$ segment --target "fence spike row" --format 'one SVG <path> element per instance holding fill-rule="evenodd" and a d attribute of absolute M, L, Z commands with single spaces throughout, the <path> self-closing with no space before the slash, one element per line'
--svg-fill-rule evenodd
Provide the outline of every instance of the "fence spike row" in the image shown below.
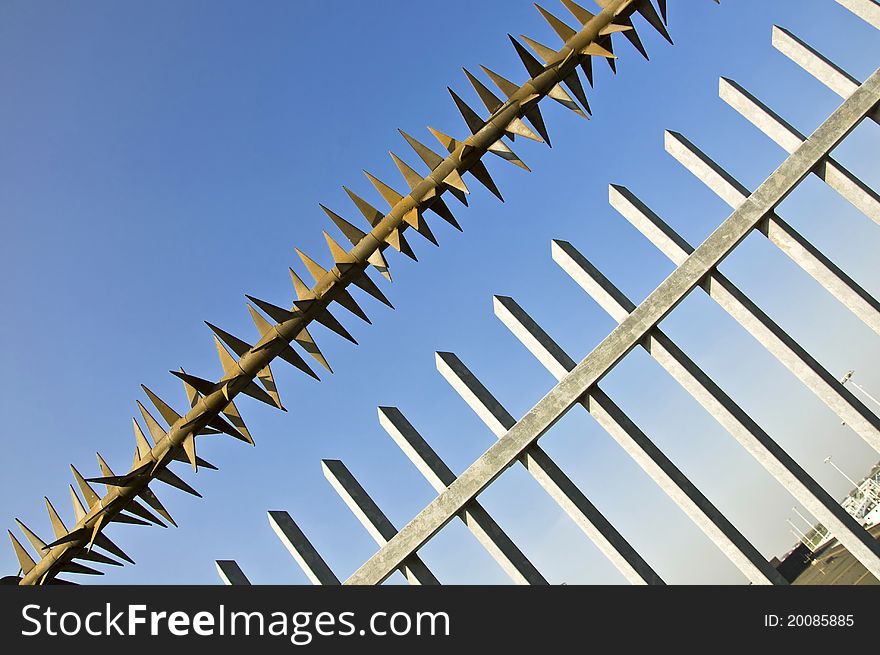
<path fill-rule="evenodd" d="M 461 232 L 461 227 L 439 194 L 434 194 L 426 205 L 426 208 L 432 211 L 445 220 Z M 420 175 L 392 152 L 391 156 L 411 190 L 415 189 L 423 180 Z M 467 201 L 462 193 L 461 201 L 467 206 Z M 450 187 L 445 187 L 451 191 L 456 191 Z"/>
<path fill-rule="evenodd" d="M 276 358 L 283 358 L 302 369 L 306 368 L 291 346 L 295 342 L 326 368 L 331 370 L 307 328 L 316 321 L 357 343 L 328 311 L 328 305 L 335 301 L 364 318 L 346 288 L 353 283 L 384 303 L 391 305 L 366 274 L 366 265 L 374 266 L 385 277 L 391 280 L 383 252 L 389 245 L 416 261 L 415 254 L 403 233 L 412 226 L 430 239 L 432 235 L 421 213 L 429 208 L 459 230 L 460 226 L 441 197 L 447 190 L 466 205 L 468 188 L 461 177 L 468 171 L 495 196 L 504 201 L 482 158 L 490 152 L 529 170 L 502 140 L 506 134 L 550 142 L 538 105 L 548 96 L 586 117 L 578 102 L 588 107 L 576 70 L 581 65 L 586 72 L 590 57 L 583 52 L 609 56 L 613 33 L 633 34 L 626 19 L 638 10 L 650 19 L 653 10 L 650 3 L 612 0 L 611 9 L 594 17 L 578 32 L 564 30 L 563 36 L 569 36 L 564 47 L 554 53 L 546 52 L 548 64 L 541 64 L 515 38 L 509 37 L 530 78 L 518 86 L 490 74 L 508 100 L 502 104 L 486 87 L 470 82 L 492 114 L 485 122 L 459 98 L 453 97 L 474 133 L 463 142 L 431 129 L 449 154 L 440 156 L 402 131 L 402 135 L 432 172 L 419 180 L 399 164 L 409 187 L 409 194 L 390 193 L 387 185 L 375 185 L 393 206 L 384 214 L 345 187 L 346 192 L 370 224 L 369 232 L 359 230 L 334 213 L 324 210 L 353 246 L 347 253 L 329 242 L 335 265 L 330 271 L 304 262 L 316 278 L 313 287 L 300 289 L 300 299 L 285 311 L 253 301 L 255 306 L 278 323 L 271 325 L 253 318 L 261 339 L 253 346 L 230 335 L 214 336 L 223 373 L 218 382 L 204 383 L 178 373 L 184 383 L 189 407 L 185 417 L 175 418 L 154 401 L 158 410 L 169 423 L 166 431 L 143 410 L 148 433 L 155 439 L 155 445 L 139 443 L 131 470 L 121 475 L 104 475 L 100 483 L 110 486 L 100 504 L 103 509 L 78 516 L 75 532 L 66 534 L 51 558 L 43 557 L 29 574 L 24 575 L 21 584 L 39 584 L 53 579 L 69 553 L 80 553 L 101 540 L 101 531 L 155 478 L 174 484 L 179 480 L 166 468 L 172 460 L 189 461 L 196 469 L 204 464 L 196 454 L 195 437 L 219 431 L 252 443 L 239 418 L 224 419 L 238 413 L 230 403 L 240 392 L 283 409 L 269 364 Z M 591 40 L 606 50 L 590 49 Z M 549 20 L 558 30 L 561 20 Z M 570 86 L 572 96 L 563 89 L 563 84 Z"/>

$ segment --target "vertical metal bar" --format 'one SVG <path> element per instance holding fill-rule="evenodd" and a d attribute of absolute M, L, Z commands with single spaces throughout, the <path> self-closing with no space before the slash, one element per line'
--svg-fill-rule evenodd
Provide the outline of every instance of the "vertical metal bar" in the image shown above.
<path fill-rule="evenodd" d="M 287 549 L 311 582 L 315 585 L 339 585 L 340 581 L 289 514 L 285 511 L 268 511 L 268 522 L 279 539 Z"/>
<path fill-rule="evenodd" d="M 876 332 L 880 335 L 880 303 L 775 213 L 770 211 L 757 225 L 757 229 L 762 233 L 839 301 Z M 737 208 L 749 199 L 749 190 L 683 136 L 672 132 L 666 132 L 666 150 L 690 172 L 732 207 Z"/>
<path fill-rule="evenodd" d="M 772 110 L 735 82 L 721 77 L 719 85 L 719 96 L 729 105 L 790 154 L 794 152 L 807 138 L 776 114 Z M 829 154 L 812 172 L 860 211 L 876 223 L 880 224 L 880 196 L 833 158 Z"/>
<path fill-rule="evenodd" d="M 230 586 L 243 586 L 251 584 L 239 565 L 233 560 L 216 560 L 215 564 L 218 574 L 225 585 Z"/>
<path fill-rule="evenodd" d="M 474 499 L 459 516 L 466 526 L 511 579 L 518 584 L 547 585 L 547 581 L 478 501 Z M 399 409 L 391 407 L 379 407 L 379 423 L 419 470 L 437 492 L 441 492 L 454 482 L 455 475 L 406 418 Z"/>
<path fill-rule="evenodd" d="M 665 369 L 778 481 L 805 507 L 824 524 L 835 532 L 851 553 L 871 571 L 880 574 L 880 545 L 740 407 L 704 372 L 658 328 L 654 327 L 648 332 L 640 343 L 658 363 Z M 619 322 L 625 321 L 635 308 L 631 301 L 581 255 L 570 243 L 553 242 L 553 259 L 607 312 Z"/>
<path fill-rule="evenodd" d="M 764 557 L 661 451 L 639 427 L 595 384 L 580 403 L 647 474 L 706 535 L 751 582 L 757 584 L 789 584 Z M 495 296 L 494 301 L 495 314 L 523 344 L 557 379 L 561 379 L 575 367 L 575 362 L 565 352 L 513 298 Z"/>
<path fill-rule="evenodd" d="M 325 476 L 352 512 L 379 545 L 383 546 L 397 534 L 397 530 L 343 463 L 338 460 L 322 460 L 322 466 Z M 439 585 L 439 582 L 418 555 L 414 553 L 405 560 L 400 568 L 410 584 L 429 585 Z"/>
<path fill-rule="evenodd" d="M 880 453 L 880 420 L 835 377 L 822 366 L 728 279 L 716 269 L 701 281 L 700 287 L 824 403 L 854 429 L 867 443 Z M 668 236 L 674 230 L 625 188 L 612 185 L 609 189 L 609 202 L 638 229 L 647 224 L 653 226 L 650 235 L 660 241 L 654 244 L 674 262 L 687 257 L 694 251 L 681 237 L 673 239 Z"/>
<path fill-rule="evenodd" d="M 523 453 L 519 461 L 587 536 L 624 576 L 631 584 L 663 584 L 662 580 L 628 542 L 587 498 L 583 493 L 536 443 Z M 502 437 L 516 422 L 503 406 L 453 353 L 437 352 L 436 357 L 437 369 L 498 438 Z"/>
<path fill-rule="evenodd" d="M 837 0 L 838 3 L 874 27 L 880 30 L 880 4 L 873 0 Z"/>

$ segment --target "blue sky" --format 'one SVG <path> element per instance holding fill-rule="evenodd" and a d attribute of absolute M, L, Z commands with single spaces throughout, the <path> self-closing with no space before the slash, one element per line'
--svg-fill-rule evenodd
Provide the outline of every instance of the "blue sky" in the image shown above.
<path fill-rule="evenodd" d="M 94 450 L 120 471 L 129 465 L 133 446 L 130 421 L 143 382 L 180 409 L 184 390 L 166 371 L 180 367 L 207 378 L 221 373 L 205 319 L 245 339 L 255 339 L 243 293 L 284 305 L 294 298 L 286 267 L 298 265 L 294 245 L 328 265 L 321 230 L 329 228 L 318 202 L 359 223 L 343 183 L 381 207 L 361 168 L 402 189 L 389 148 L 415 166 L 419 162 L 395 130 L 401 128 L 434 147 L 426 124 L 460 137 L 466 131 L 444 87 L 451 85 L 476 108 L 479 104 L 459 68 L 486 65 L 519 82 L 525 78 L 505 35 L 522 33 L 552 45 L 557 40 L 529 2 L 446 0 L 441 11 L 412 2 L 241 2 L 65 3 L 7 0 L 0 9 L 0 213 L 4 226 L 0 249 L 0 342 L 5 343 L 6 373 L 0 381 L 4 472 L 0 480 L 3 526 L 19 517 L 46 540 L 51 533 L 41 499 L 48 494 L 70 524 L 68 463 L 95 475 Z M 307 581 L 267 525 L 265 510 L 288 509 L 340 577 L 347 577 L 376 547 L 323 477 L 320 458 L 341 458 L 399 528 L 433 498 L 432 490 L 377 423 L 376 406 L 397 405 L 456 473 L 469 466 L 495 439 L 434 369 L 434 350 L 455 351 L 516 417 L 528 410 L 554 381 L 492 314 L 492 294 L 513 295 L 577 360 L 585 356 L 614 324 L 550 259 L 550 239 L 568 239 L 637 303 L 672 270 L 670 263 L 607 205 L 607 183 L 625 184 L 695 245 L 729 214 L 727 206 L 663 152 L 663 129 L 679 130 L 752 188 L 782 162 L 785 153 L 716 97 L 719 74 L 733 78 L 807 134 L 841 101 L 770 46 L 771 24 L 787 27 L 861 80 L 876 68 L 880 34 L 831 0 L 744 0 L 716 5 L 708 0 L 670 3 L 671 48 L 642 21 L 636 24 L 653 60 L 646 62 L 623 41 L 616 78 L 600 61 L 590 98 L 595 117 L 589 123 L 558 106 L 542 105 L 554 148 L 517 140 L 513 147 L 535 172 L 487 160 L 507 202 L 503 205 L 473 181 L 469 209 L 450 201 L 465 234 L 433 220 L 440 250 L 414 235 L 419 264 L 389 253 L 395 283 L 380 282 L 397 309 L 392 312 L 364 297 L 372 327 L 337 311 L 361 345 L 356 348 L 319 327 L 313 332 L 337 373 L 317 383 L 281 364 L 274 365 L 287 415 L 246 399 L 239 403 L 258 448 L 221 438 L 200 440 L 200 452 L 222 470 L 181 474 L 206 496 L 202 501 L 154 483 L 181 528 L 113 527 L 108 534 L 139 563 L 94 580 L 111 583 L 217 583 L 213 559 L 235 558 L 254 582 L 302 583 Z M 864 475 L 877 456 L 700 291 L 664 322 L 663 328 L 836 497 L 848 486 L 823 460 L 830 453 L 853 477 Z M 604 388 L 769 558 L 788 549 L 792 500 L 643 352 L 634 352 L 606 378 Z M 729 583 L 743 578 L 584 412 L 576 409 L 540 442 L 668 582 Z M 753 234 L 722 269 L 836 375 L 853 368 L 864 387 L 880 391 L 879 340 L 764 239 Z M 551 582 L 620 582 L 619 575 L 522 470 L 512 468 L 480 499 Z M 871 223 L 814 178 L 785 201 L 779 212 L 876 296 L 880 234 Z M 504 575 L 459 524 L 450 524 L 422 553 L 443 582 L 506 582 Z M 835 155 L 877 189 L 880 131 L 866 124 Z M 0 549 L 0 571 L 12 574 L 18 567 L 9 547 Z M 546 6 L 573 24 L 561 4 Z"/>

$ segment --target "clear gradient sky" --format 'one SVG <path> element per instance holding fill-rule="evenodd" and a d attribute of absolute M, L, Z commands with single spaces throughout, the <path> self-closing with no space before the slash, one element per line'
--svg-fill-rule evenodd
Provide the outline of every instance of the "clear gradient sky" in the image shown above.
<path fill-rule="evenodd" d="M 557 42 L 528 0 L 413 2 L 180 1 L 59 3 L 40 0 L 5 0 L 0 6 L 0 284 L 5 370 L 0 382 L 2 524 L 12 529 L 17 516 L 46 540 L 51 534 L 41 496 L 48 495 L 71 524 L 68 463 L 94 476 L 96 449 L 119 471 L 131 464 L 131 421 L 142 382 L 181 409 L 185 401 L 180 383 L 166 372 L 179 366 L 209 379 L 220 372 L 206 319 L 245 339 L 255 339 L 243 293 L 284 305 L 294 298 L 286 267 L 299 266 L 294 246 L 329 264 L 320 230 L 329 228 L 318 202 L 359 223 L 343 183 L 381 207 L 361 168 L 402 189 L 388 149 L 418 164 L 396 127 L 433 145 L 426 124 L 461 137 L 466 131 L 444 87 L 451 85 L 476 108 L 480 106 L 459 68 L 484 64 L 515 80 L 525 79 L 505 33 Z M 433 491 L 377 423 L 376 406 L 397 405 L 456 472 L 463 471 L 495 439 L 434 369 L 434 350 L 455 351 L 516 417 L 552 388 L 553 379 L 492 314 L 492 294 L 512 295 L 578 360 L 613 328 L 612 320 L 550 259 L 550 239 L 568 239 L 637 303 L 672 270 L 671 264 L 607 205 L 607 183 L 625 184 L 694 244 L 701 242 L 729 213 L 727 206 L 663 152 L 663 129 L 679 130 L 752 188 L 784 160 L 784 152 L 717 98 L 718 75 L 732 77 L 805 133 L 810 133 L 841 100 L 770 47 L 771 25 L 785 26 L 862 80 L 879 64 L 880 34 L 831 0 L 678 0 L 670 3 L 671 48 L 642 21 L 637 23 L 653 61 L 648 63 L 621 40 L 618 76 L 599 61 L 590 122 L 544 102 L 553 149 L 517 139 L 513 149 L 535 170 L 530 175 L 499 160 L 486 160 L 507 201 L 503 205 L 473 181 L 470 209 L 455 206 L 464 235 L 434 219 L 440 250 L 414 235 L 418 265 L 389 252 L 395 283 L 380 282 L 397 309 L 392 312 L 364 296 L 372 327 L 337 312 L 362 345 L 354 347 L 319 327 L 313 332 L 337 373 L 318 384 L 283 364 L 274 365 L 287 415 L 245 398 L 238 402 L 258 448 L 223 438 L 199 440 L 200 453 L 222 470 L 180 473 L 205 495 L 202 501 L 153 483 L 181 528 L 114 527 L 107 533 L 139 563 L 91 580 L 112 583 L 218 583 L 213 560 L 236 558 L 254 583 L 307 581 L 267 525 L 265 510 L 288 509 L 340 577 L 347 577 L 376 547 L 323 477 L 320 458 L 342 458 L 399 528 L 433 498 Z M 878 456 L 702 293 L 696 291 L 662 326 L 828 490 L 841 498 L 849 485 L 822 461 L 829 454 L 855 478 L 864 475 Z M 791 498 L 644 352 L 634 352 L 604 381 L 604 388 L 768 557 L 785 552 L 794 542 L 784 519 L 795 517 Z M 585 413 L 575 409 L 540 442 L 669 583 L 738 583 L 744 579 Z M 722 269 L 836 376 L 852 368 L 864 387 L 880 392 L 880 341 L 760 235 L 753 234 Z M 522 469 L 513 468 L 480 498 L 552 583 L 616 583 L 623 580 Z M 814 178 L 785 201 L 779 212 L 876 296 L 880 291 L 880 230 Z M 507 582 L 504 575 L 459 523 L 451 524 L 423 550 L 424 559 L 444 583 Z M 880 189 L 878 126 L 864 124 L 835 154 L 858 175 Z M 0 573 L 13 574 L 18 567 L 10 547 L 0 548 Z M 560 4 L 546 6 L 573 23 Z"/>

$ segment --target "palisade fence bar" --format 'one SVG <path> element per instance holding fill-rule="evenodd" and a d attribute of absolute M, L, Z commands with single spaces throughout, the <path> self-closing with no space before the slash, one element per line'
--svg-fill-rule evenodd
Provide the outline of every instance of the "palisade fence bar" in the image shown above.
<path fill-rule="evenodd" d="M 873 575 L 880 579 L 880 544 L 813 479 L 658 326 L 698 286 L 871 447 L 880 453 L 880 419 L 737 287 L 717 268 L 751 232 L 758 230 L 868 326 L 880 335 L 880 303 L 778 215 L 777 206 L 812 172 L 869 219 L 880 224 L 880 196 L 832 157 L 831 153 L 866 117 L 880 124 L 880 69 L 861 83 L 786 30 L 773 27 L 772 45 L 845 100 L 810 137 L 803 135 L 736 82 L 721 77 L 719 97 L 789 153 L 788 158 L 752 193 L 686 138 L 672 131 L 665 134 L 666 151 L 732 207 L 734 212 L 696 249 L 631 191 L 615 183 L 609 186 L 609 204 L 678 267 L 637 307 L 570 243 L 552 241 L 552 259 L 619 324 L 581 363 L 576 363 L 513 298 L 495 296 L 494 313 L 516 338 L 555 376 L 559 383 L 518 422 L 455 353 L 436 353 L 437 370 L 494 434 L 498 441 L 461 474 L 456 477 L 398 408 L 379 407 L 379 422 L 439 494 L 398 533 L 340 461 L 323 461 L 329 480 L 381 547 L 343 583 L 377 585 L 399 570 L 413 583 L 425 582 L 412 576 L 419 550 L 451 520 L 460 518 L 514 583 L 546 585 L 546 580 L 481 506 L 478 496 L 508 468 L 518 461 L 631 584 L 663 584 L 661 578 L 540 446 L 537 440 L 577 404 L 584 408 L 752 584 L 788 584 L 786 579 L 599 386 L 603 377 L 632 351 L 640 346 L 853 555 Z M 269 512 L 270 523 L 313 583 L 336 584 L 340 582 L 287 512 Z M 880 30 L 880 4 L 872 0 L 837 0 L 842 5 Z M 235 562 L 217 562 L 218 570 L 226 583 L 247 582 Z"/>
<path fill-rule="evenodd" d="M 333 372 L 308 328 L 316 322 L 352 343 L 357 343 L 329 309 L 335 303 L 369 324 L 370 319 L 348 290 L 353 285 L 386 306 L 392 305 L 367 272 L 371 267 L 390 281 L 389 266 L 384 254 L 389 247 L 415 260 L 416 256 L 404 234 L 410 227 L 434 245 L 438 245 L 424 214 L 429 210 L 460 231 L 461 227 L 442 197 L 446 192 L 466 206 L 469 190 L 462 177 L 466 172 L 500 200 L 504 199 L 482 158 L 489 152 L 525 171 L 530 170 L 504 141 L 520 137 L 549 145 L 550 138 L 538 104 L 548 97 L 586 119 L 591 112 L 578 69 L 593 86 L 593 58 L 603 59 L 616 72 L 614 40 L 623 38 L 647 60 L 648 56 L 633 19 L 638 18 L 672 44 L 666 25 L 667 0 L 609 0 L 596 0 L 600 11 L 595 14 L 571 0 L 561 1 L 580 26 L 577 30 L 541 6 L 536 8 L 563 44 L 553 49 L 523 35 L 534 56 L 518 39 L 508 36 L 528 78 L 519 85 L 482 66 L 482 70 L 506 99 L 500 98 L 466 69 L 465 76 L 489 115 L 485 119 L 450 88 L 451 97 L 470 134 L 461 140 L 428 127 L 447 153 L 442 156 L 402 130 L 401 135 L 430 172 L 420 174 L 394 153 L 390 154 L 409 191 L 403 194 L 366 172 L 367 180 L 390 209 L 382 212 L 346 186 L 342 188 L 370 227 L 366 233 L 324 205 L 319 206 L 352 247 L 348 251 L 324 231 L 333 265 L 329 270 L 297 249 L 297 253 L 314 281 L 310 288 L 291 267 L 290 272 L 296 298 L 287 308 L 250 296 L 248 309 L 259 336 L 253 345 L 208 322 L 223 371 L 217 382 L 178 369 L 170 373 L 183 382 L 187 403 L 181 414 L 143 385 L 143 390 L 163 422 L 137 401 L 143 426 L 134 418 L 135 460 L 123 475 L 116 474 L 98 453 L 99 477 L 86 478 L 72 465 L 73 477 L 85 503 L 71 484 L 69 490 L 76 520 L 69 530 L 49 500 L 45 499 L 55 540 L 48 544 L 18 520 L 19 527 L 38 555 L 36 561 L 10 530 L 9 536 L 21 570 L 10 580 L 24 585 L 66 582 L 56 577 L 62 573 L 103 574 L 77 560 L 113 565 L 134 561 L 104 533 L 111 522 L 163 526 L 177 524 L 148 484 L 157 480 L 198 497 L 198 492 L 169 468 L 172 462 L 189 463 L 194 470 L 217 468 L 197 455 L 196 436 L 223 433 L 253 446 L 254 442 L 233 399 L 242 394 L 285 411 L 269 364 L 280 358 L 312 378 L 319 379 L 294 344 L 329 372 Z M 471 504 L 463 516 L 468 526 L 516 581 L 538 583 L 545 580 L 479 505 Z M 380 544 L 392 541 L 396 530 L 342 465 L 328 462 L 324 468 L 337 490 Z M 293 522 L 280 516 L 272 524 L 294 551 L 315 580 L 326 583 L 336 579 L 313 550 L 305 547 Z M 574 499 L 570 514 L 598 539 L 608 539 L 608 553 L 617 552 L 619 537 L 583 497 Z M 630 548 L 619 556 L 633 578 L 653 581 L 655 576 Z M 432 583 L 436 580 L 414 553 L 401 564 L 412 581 Z M 223 578 L 230 582 L 245 582 L 245 576 L 233 561 L 217 564 Z M 451 473 L 422 451 L 443 488 L 453 483 Z M 558 485 L 571 485 L 555 473 L 543 473 L 552 494 L 568 497 Z M 101 497 L 90 484 L 105 484 L 107 492 Z M 101 554 L 93 546 L 119 558 Z"/>

